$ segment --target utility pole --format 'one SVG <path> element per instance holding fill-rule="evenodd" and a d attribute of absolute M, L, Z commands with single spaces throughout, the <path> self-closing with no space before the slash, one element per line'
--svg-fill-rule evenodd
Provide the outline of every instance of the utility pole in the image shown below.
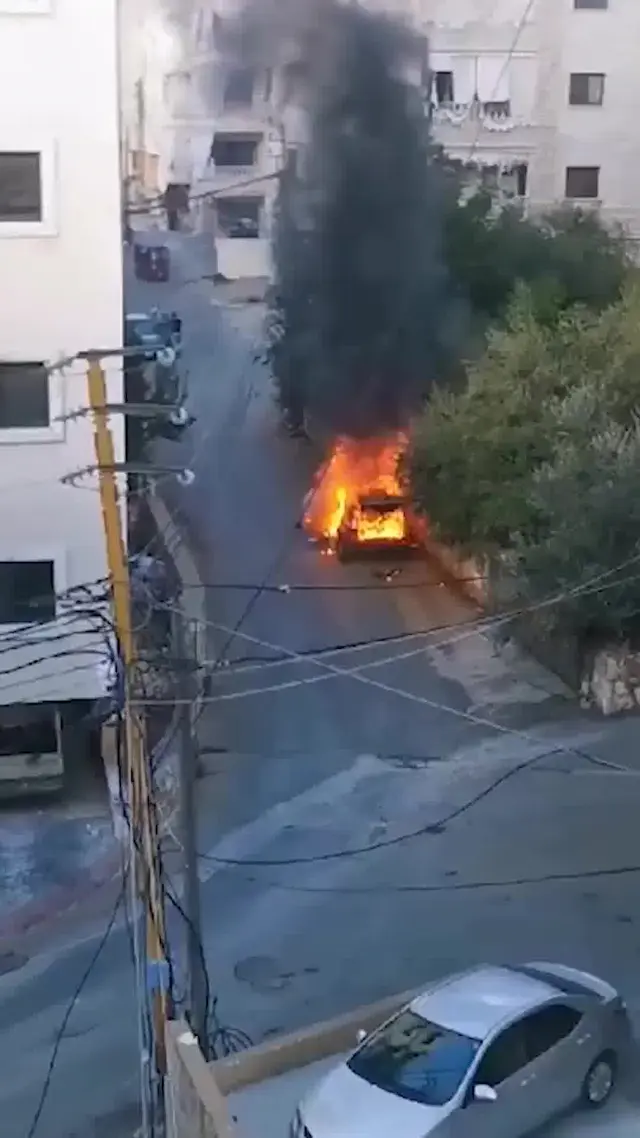
<path fill-rule="evenodd" d="M 198 754 L 195 734 L 194 713 L 195 700 L 194 681 L 194 663 L 187 638 L 184 618 L 181 613 L 174 613 L 174 631 L 173 640 L 177 650 L 182 708 L 181 715 L 180 758 L 180 837 L 183 853 L 183 896 L 186 932 L 185 955 L 187 978 L 189 1021 L 204 1057 L 208 1059 L 208 1014 L 205 963 L 203 957 L 200 897 L 200 884 L 198 875 L 196 785 Z"/>
<path fill-rule="evenodd" d="M 132 710 L 131 694 L 136 655 L 131 619 L 129 570 L 116 475 L 117 468 L 112 435 L 109 427 L 106 380 L 100 353 L 86 353 L 87 361 L 88 402 L 94 419 L 94 442 L 108 563 L 113 593 L 114 620 L 125 670 L 125 740 L 131 816 L 129 826 L 132 842 L 132 865 L 130 869 L 133 886 L 137 891 L 146 917 L 146 966 L 144 979 L 146 990 L 151 994 L 153 1011 L 153 1053 L 159 1091 L 166 1070 L 165 1041 L 169 979 L 169 966 L 166 958 L 163 899 L 159 876 L 158 834 L 153 811 L 151 781 L 143 722 Z M 149 1132 L 148 1105 L 143 1091 L 143 1133 L 146 1138 Z"/>

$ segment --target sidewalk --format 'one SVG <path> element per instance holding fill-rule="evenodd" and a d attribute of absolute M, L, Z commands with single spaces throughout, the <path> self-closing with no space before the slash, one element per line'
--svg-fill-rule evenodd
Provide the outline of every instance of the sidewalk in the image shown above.
<path fill-rule="evenodd" d="M 1 815 L 2 839 L 0 846 L 0 974 L 16 966 L 12 953 L 16 939 L 72 911 L 114 880 L 119 872 L 121 857 L 120 847 L 114 837 L 112 821 L 108 812 L 74 817 L 71 808 L 48 806 L 46 810 L 23 810 Z"/>

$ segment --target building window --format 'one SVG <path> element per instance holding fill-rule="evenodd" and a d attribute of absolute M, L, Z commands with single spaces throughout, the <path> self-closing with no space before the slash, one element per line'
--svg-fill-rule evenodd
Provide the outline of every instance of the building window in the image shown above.
<path fill-rule="evenodd" d="M 566 168 L 565 196 L 569 199 L 599 199 L 599 182 L 600 168 L 595 166 L 591 167 L 573 166 Z"/>
<path fill-rule="evenodd" d="M 281 93 L 283 102 L 297 104 L 303 100 L 305 91 L 309 80 L 309 73 L 307 65 L 302 61 L 291 61 L 282 67 L 281 76 Z"/>
<path fill-rule="evenodd" d="M 453 71 L 438 71 L 433 74 L 432 89 L 433 98 L 436 106 L 440 107 L 454 104 L 454 78 Z"/>
<path fill-rule="evenodd" d="M 528 163 L 519 163 L 506 170 L 497 170 L 496 187 L 505 197 L 512 199 L 520 199 L 525 198 L 527 194 L 528 176 Z"/>
<path fill-rule="evenodd" d="M 570 77 L 569 92 L 569 104 L 576 106 L 599 106 L 603 105 L 605 76 L 601 73 L 572 73 Z"/>
<path fill-rule="evenodd" d="M 273 95 L 273 68 L 266 68 L 264 75 L 264 99 L 267 103 L 271 102 Z"/>
<path fill-rule="evenodd" d="M 520 163 L 515 167 L 514 171 L 516 186 L 516 196 L 523 198 L 527 196 L 528 178 L 528 163 Z"/>
<path fill-rule="evenodd" d="M 221 237 L 234 238 L 255 239 L 260 236 L 260 222 L 263 203 L 263 198 L 222 198 L 217 200 L 217 222 L 218 232 Z"/>
<path fill-rule="evenodd" d="M 299 156 L 297 147 L 287 147 L 285 159 L 285 169 L 293 178 L 297 178 L 299 172 L 298 168 L 299 164 L 298 160 Z"/>
<path fill-rule="evenodd" d="M 232 71 L 226 80 L 223 95 L 223 104 L 224 108 L 237 107 L 252 107 L 256 78 L 254 70 L 249 68 L 240 68 Z"/>
<path fill-rule="evenodd" d="M 0 625 L 30 624 L 53 620 L 56 616 L 55 569 L 53 560 L 0 561 Z"/>
<path fill-rule="evenodd" d="M 39 152 L 21 151 L 0 151 L 0 223 L 40 223 L 43 219 L 41 156 Z"/>
<path fill-rule="evenodd" d="M 216 167 L 223 168 L 253 167 L 256 163 L 259 141 L 258 137 L 241 137 L 218 134 L 214 136 L 211 157 Z"/>
<path fill-rule="evenodd" d="M 574 9 L 598 9 L 603 10 L 608 9 L 609 5 L 608 0 L 574 0 Z"/>
<path fill-rule="evenodd" d="M 35 362 L 0 362 L 0 431 L 8 429 L 18 429 L 47 428 L 51 425 L 50 411 L 49 376 L 44 364 Z"/>

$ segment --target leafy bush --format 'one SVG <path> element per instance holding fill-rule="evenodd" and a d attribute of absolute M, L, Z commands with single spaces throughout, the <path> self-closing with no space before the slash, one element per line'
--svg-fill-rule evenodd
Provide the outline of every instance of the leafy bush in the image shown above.
<path fill-rule="evenodd" d="M 530 551 L 547 538 L 559 518 L 549 515 L 536 479 L 540 470 L 555 470 L 562 456 L 593 445 L 593 437 L 608 437 L 608 429 L 635 430 L 635 413 L 640 404 L 640 291 L 629 287 L 619 302 L 598 314 L 580 308 L 567 311 L 551 326 L 536 320 L 535 303 L 527 291 L 519 289 L 503 327 L 490 333 L 486 355 L 469 369 L 467 388 L 459 394 L 439 393 L 431 401 L 414 427 L 403 469 L 416 502 L 441 537 L 478 553 L 517 547 Z M 565 503 L 570 526 L 578 506 L 576 499 Z"/>
<path fill-rule="evenodd" d="M 540 540 L 532 543 L 517 535 L 514 542 L 521 593 L 528 602 L 564 594 L 563 602 L 549 606 L 545 615 L 548 629 L 570 629 L 583 640 L 629 636 L 640 612 L 640 425 L 634 420 L 628 428 L 606 418 L 592 389 L 585 386 L 567 397 L 557 415 L 564 428 L 564 437 L 552 460 L 534 472 L 528 497 L 542 521 Z"/>
<path fill-rule="evenodd" d="M 596 214 L 572 208 L 561 208 L 537 220 L 525 217 L 519 207 L 510 205 L 498 210 L 493 194 L 480 190 L 466 199 L 452 198 L 446 220 L 445 237 L 445 259 L 452 279 L 475 311 L 494 321 L 503 316 L 518 282 L 528 283 L 536 317 L 543 322 L 553 321 L 560 312 L 577 303 L 598 310 L 618 299 L 630 271 L 631 262 L 627 243 L 621 231 L 604 227 Z"/>

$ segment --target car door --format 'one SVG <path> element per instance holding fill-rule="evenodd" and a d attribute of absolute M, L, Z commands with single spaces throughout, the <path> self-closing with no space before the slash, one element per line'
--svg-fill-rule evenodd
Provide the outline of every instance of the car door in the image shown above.
<path fill-rule="evenodd" d="M 523 1022 L 531 1081 L 535 1087 L 539 1115 L 538 1124 L 541 1124 L 570 1105 L 577 1099 L 583 1079 L 589 1065 L 589 1035 L 587 1019 L 577 1005 L 569 1001 L 557 1001 L 544 1007 L 529 1015 Z"/>
<path fill-rule="evenodd" d="M 521 1020 L 502 1030 L 484 1049 L 468 1084 L 462 1105 L 451 1115 L 443 1132 L 447 1138 L 521 1138 L 528 1133 L 532 1092 L 527 1081 L 527 1060 L 526 1038 Z M 497 1099 L 491 1103 L 474 1101 L 473 1092 L 476 1085 L 488 1085 L 496 1091 Z"/>

